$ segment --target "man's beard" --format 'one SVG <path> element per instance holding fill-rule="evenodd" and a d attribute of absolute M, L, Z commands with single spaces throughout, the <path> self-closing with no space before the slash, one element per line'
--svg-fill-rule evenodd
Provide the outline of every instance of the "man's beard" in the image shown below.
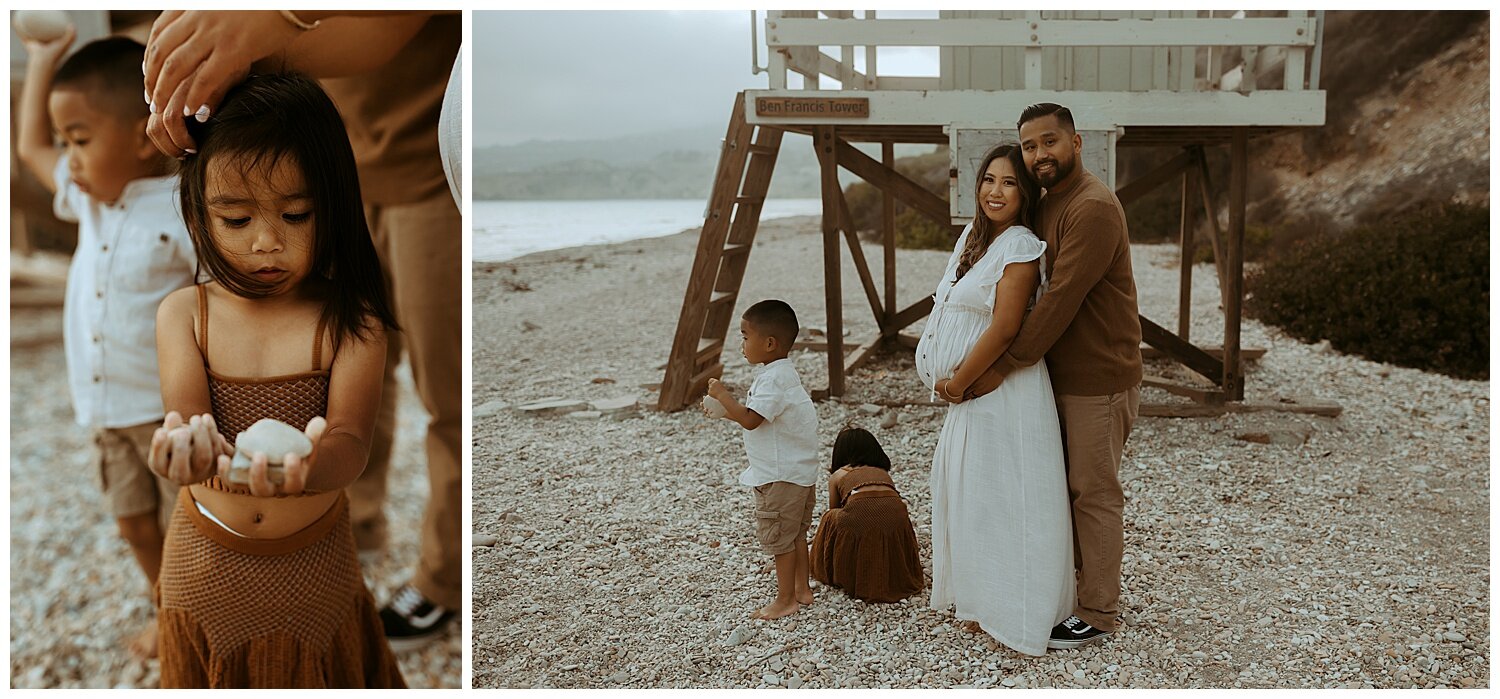
<path fill-rule="evenodd" d="M 1052 187 L 1057 183 L 1071 174 L 1076 166 L 1076 159 L 1071 159 L 1065 163 L 1055 158 L 1049 161 L 1053 166 L 1051 173 L 1045 176 L 1036 172 L 1036 165 L 1033 166 L 1032 173 L 1037 179 L 1040 185 L 1046 188 Z"/>

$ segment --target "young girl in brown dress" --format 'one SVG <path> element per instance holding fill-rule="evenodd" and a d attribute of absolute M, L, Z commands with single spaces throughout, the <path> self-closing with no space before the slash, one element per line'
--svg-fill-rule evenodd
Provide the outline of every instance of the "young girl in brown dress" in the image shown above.
<path fill-rule="evenodd" d="M 812 576 L 822 583 L 841 588 L 853 597 L 869 602 L 897 602 L 925 588 L 915 533 L 906 507 L 889 475 L 890 461 L 877 440 L 869 431 L 855 427 L 846 427 L 837 436 L 833 450 L 829 481 L 829 509 L 823 514 L 810 551 Z"/>
<path fill-rule="evenodd" d="M 357 560 L 344 489 L 363 471 L 381 395 L 387 333 L 396 328 L 362 207 L 353 155 L 338 111 L 315 81 L 295 75 L 254 75 L 230 91 L 215 114 L 204 123 L 187 120 L 201 152 L 187 157 L 180 172 L 181 209 L 197 253 L 201 284 L 168 295 L 157 312 L 157 343 L 166 419 L 152 443 L 151 466 L 183 488 L 169 526 L 157 592 L 162 687 L 403 687 L 403 682 Z M 254 454 L 247 485 L 229 481 L 231 441 L 251 424 L 268 417 L 305 429 L 314 449 L 308 457 Z"/>

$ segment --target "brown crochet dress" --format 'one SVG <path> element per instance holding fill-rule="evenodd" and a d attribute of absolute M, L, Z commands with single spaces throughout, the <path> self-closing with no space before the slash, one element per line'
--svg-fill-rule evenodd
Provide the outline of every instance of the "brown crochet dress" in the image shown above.
<path fill-rule="evenodd" d="M 300 531 L 280 539 L 248 539 L 230 532 L 201 513 L 187 487 L 182 490 L 166 537 L 157 594 L 161 687 L 265 688 L 278 687 L 405 688 L 398 666 L 386 641 L 375 601 L 363 582 L 349 522 L 347 498 L 342 496 L 319 520 Z M 213 415 L 222 434 L 235 436 L 259 419 L 270 417 L 298 426 L 326 413 L 329 372 L 321 369 L 322 323 L 315 337 L 312 372 L 265 379 L 226 378 L 207 369 Z M 207 306 L 203 286 L 199 286 L 200 352 L 207 348 Z M 202 484 L 214 490 L 244 494 L 249 490 L 214 477 Z"/>
<path fill-rule="evenodd" d="M 896 602 L 924 589 L 925 583 L 915 533 L 905 505 L 886 471 L 876 467 L 861 466 L 851 469 L 830 491 L 830 509 L 823 514 L 810 549 L 810 572 L 814 578 L 825 584 L 843 589 L 852 596 L 870 602 Z M 892 490 L 876 489 L 850 494 L 854 489 L 875 484 L 890 486 Z"/>

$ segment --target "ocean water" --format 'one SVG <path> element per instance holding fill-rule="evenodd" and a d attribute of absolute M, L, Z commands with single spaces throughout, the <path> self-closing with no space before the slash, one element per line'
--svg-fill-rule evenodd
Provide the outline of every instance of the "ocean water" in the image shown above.
<path fill-rule="evenodd" d="M 473 260 L 478 261 L 501 261 L 540 251 L 664 236 L 702 226 L 706 201 L 699 199 L 687 200 L 501 201 L 473 201 Z M 762 221 L 775 218 L 820 214 L 821 202 L 817 199 L 768 199 L 762 210 Z"/>

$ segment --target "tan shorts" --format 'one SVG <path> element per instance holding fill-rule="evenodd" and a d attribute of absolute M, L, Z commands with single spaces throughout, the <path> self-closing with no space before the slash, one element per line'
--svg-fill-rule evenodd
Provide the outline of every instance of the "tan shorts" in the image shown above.
<path fill-rule="evenodd" d="M 807 531 L 810 527 L 816 492 L 815 486 L 802 486 L 787 482 L 778 481 L 754 487 L 756 527 L 757 537 L 764 550 L 774 556 L 792 552 L 800 541 L 805 543 Z"/>
<path fill-rule="evenodd" d="M 101 488 L 109 502 L 110 510 L 114 518 L 121 519 L 157 511 L 163 522 L 174 506 L 178 490 L 176 485 L 152 473 L 147 463 L 152 436 L 161 423 L 153 422 L 147 424 L 122 428 L 105 428 L 94 432 Z"/>

